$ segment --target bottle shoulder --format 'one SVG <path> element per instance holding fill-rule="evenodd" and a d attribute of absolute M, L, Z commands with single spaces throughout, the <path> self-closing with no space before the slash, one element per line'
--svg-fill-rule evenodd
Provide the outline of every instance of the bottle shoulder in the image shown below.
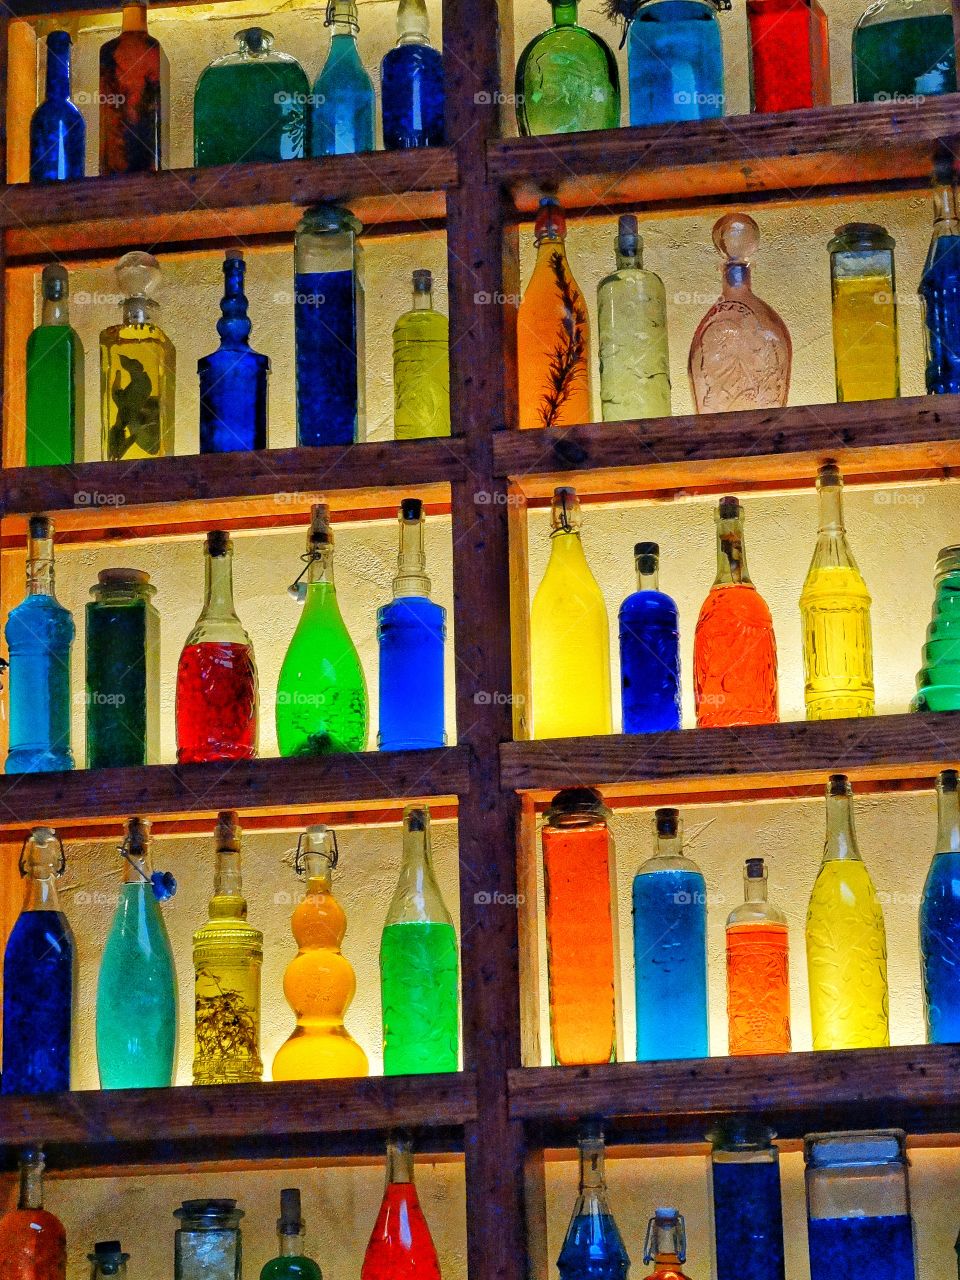
<path fill-rule="evenodd" d="M 678 619 L 678 606 L 671 596 L 658 590 L 638 590 L 625 597 L 620 607 L 620 618 L 657 620 L 663 618 Z"/>
<path fill-rule="evenodd" d="M 665 287 L 661 278 L 657 273 L 642 267 L 623 267 L 615 270 L 602 279 L 598 286 L 598 300 L 614 302 L 620 299 L 661 304 L 665 305 L 666 298 Z"/>
<path fill-rule="evenodd" d="M 302 1256 L 278 1256 L 265 1264 L 261 1272 L 261 1280 L 322 1280 L 321 1268 L 312 1259 Z"/>
<path fill-rule="evenodd" d="M 427 623 L 444 623 L 447 609 L 427 596 L 421 595 L 398 596 L 378 608 L 378 617 L 381 621 L 400 620 L 407 618 L 412 621 L 421 621 Z"/>
<path fill-rule="evenodd" d="M 787 922 L 785 914 L 769 902 L 744 902 L 731 911 L 727 919 L 727 927 L 758 925 L 770 925 L 786 927 Z"/>
<path fill-rule="evenodd" d="M 26 596 L 9 614 L 5 627 L 5 634 L 8 644 L 26 641 L 71 643 L 75 637 L 76 629 L 72 615 L 54 596 L 45 594 L 34 594 Z"/>
<path fill-rule="evenodd" d="M 641 863 L 634 878 L 661 873 L 698 877 L 703 882 L 703 873 L 697 864 L 684 854 L 667 856 L 655 855 Z"/>
<path fill-rule="evenodd" d="M 442 76 L 442 57 L 439 51 L 429 44 L 410 43 L 412 44 L 396 45 L 385 54 L 381 64 L 382 71 L 385 75 L 389 73 L 395 74 L 414 73 L 418 71 L 432 71 Z"/>

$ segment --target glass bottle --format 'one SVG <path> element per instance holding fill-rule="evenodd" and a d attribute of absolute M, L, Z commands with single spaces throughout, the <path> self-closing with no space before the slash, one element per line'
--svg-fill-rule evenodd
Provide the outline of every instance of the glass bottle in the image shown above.
<path fill-rule="evenodd" d="M 9 747 L 4 770 L 8 774 L 67 770 L 75 768 L 71 743 L 71 651 L 76 632 L 72 616 L 56 599 L 54 579 L 54 526 L 49 516 L 30 516 L 28 525 L 26 598 L 8 614 L 4 632 L 9 656 Z"/>
<path fill-rule="evenodd" d="M 715 514 L 717 529 L 717 577 L 699 613 L 694 640 L 694 692 L 698 727 L 709 727 L 776 723 L 779 717 L 776 643 L 770 611 L 750 579 L 745 554 L 743 507 L 735 497 L 722 497 Z"/>
<path fill-rule="evenodd" d="M 618 127 L 620 123 L 620 88 L 618 67 L 612 51 L 599 36 L 579 25 L 577 0 L 551 0 L 552 25 L 529 42 L 520 57 L 516 71 L 516 112 L 520 135 L 545 135 Z"/>
<path fill-rule="evenodd" d="M 661 278 L 643 267 L 643 244 L 635 215 L 622 215 L 619 220 L 618 234 L 615 241 L 616 270 L 601 281 L 597 292 L 601 399 L 603 421 L 613 421 L 667 416 L 671 413 L 669 363 L 665 290 Z M 671 0 L 654 0 L 654 3 L 667 3 Z"/>
<path fill-rule="evenodd" d="M 129 0 L 123 5 L 121 34 L 101 46 L 99 58 L 100 113 L 99 118 L 100 162 L 100 176 L 121 173 L 156 171 L 167 167 L 169 126 L 169 69 L 166 55 L 159 42 L 147 32 L 147 0 Z"/>
<path fill-rule="evenodd" d="M 957 88 L 955 43 L 950 0 L 873 0 L 854 27 L 852 43 L 854 102 L 900 101 L 955 92 Z"/>
<path fill-rule="evenodd" d="M 72 1028 L 76 979 L 74 935 L 59 903 L 56 881 L 66 868 L 62 843 L 53 829 L 36 826 L 25 840 L 18 864 L 23 881 L 23 904 L 6 944 L 3 968 L 3 1058 L 0 1090 L 4 1095 L 67 1092 L 71 1086 Z"/>
<path fill-rule="evenodd" d="M 570 270 L 565 251 L 566 222 L 558 201 L 553 197 L 541 197 L 534 235 L 537 254 L 534 270 L 518 308 L 517 329 L 517 354 L 520 428 L 568 426 L 592 420 L 590 384 L 590 339 L 588 315 L 584 297 Z"/>
<path fill-rule="evenodd" d="M 627 34 L 630 124 L 636 126 L 653 125 L 721 117 L 724 109 L 724 67 L 718 13 L 731 7 L 730 0 L 625 0 L 618 0 L 616 8 L 627 11 L 624 15 L 629 23 Z"/>
<path fill-rule="evenodd" d="M 827 16 L 817 0 L 746 0 L 749 33 L 751 108 L 755 112 L 777 112 L 803 108 L 829 106 L 831 102 L 831 82 L 829 58 L 829 37 Z"/>
<path fill-rule="evenodd" d="M 938 554 L 935 575 L 935 595 L 931 620 L 926 631 L 926 641 L 922 649 L 922 664 L 916 678 L 918 692 L 910 703 L 913 711 L 947 711 L 960 709 L 960 546 L 941 548 Z"/>
<path fill-rule="evenodd" d="M 19 1160 L 19 1190 L 18 1207 L 7 1211 L 0 1219 L 0 1274 L 7 1280 L 66 1280 L 67 1254 L 65 1228 L 58 1218 L 43 1207 L 43 1175 L 45 1160 L 40 1148 L 29 1148 L 21 1153 Z"/>
<path fill-rule="evenodd" d="M 66 268 L 59 264 L 49 264 L 42 271 L 42 308 L 40 324 L 29 335 L 26 348 L 26 465 L 69 465 L 76 460 L 78 436 L 82 441 L 84 422 L 84 350 L 79 336 L 70 324 L 68 300 L 69 280 Z"/>
<path fill-rule="evenodd" d="M 295 1188 L 281 1189 L 280 1198 L 281 1208 L 277 1228 L 279 1244 L 279 1253 L 277 1257 L 267 1262 L 260 1272 L 260 1280 L 322 1280 L 321 1270 L 317 1263 L 305 1254 L 305 1224 L 302 1218 L 300 1189 Z"/>
<path fill-rule="evenodd" d="M 425 0 L 399 0 L 397 16 L 397 43 L 383 58 L 380 69 L 383 145 L 387 150 L 444 145 L 444 74 L 441 54 L 429 44 L 429 22 Z"/>
<path fill-rule="evenodd" d="M 779 1152 L 773 1142 L 774 1132 L 754 1119 L 734 1118 L 723 1122 L 709 1137 L 711 1142 L 710 1164 L 711 1204 L 716 1260 L 716 1280 L 785 1280 L 784 1244 Z"/>
<path fill-rule="evenodd" d="M 344 751 L 362 751 L 367 748 L 368 712 L 366 681 L 357 651 L 343 620 L 336 597 L 333 561 L 333 533 L 327 504 L 313 505 L 305 558 L 307 578 L 303 610 L 281 666 L 275 715 L 280 756 L 324 755 Z"/>
<path fill-rule="evenodd" d="M 683 824 L 677 808 L 656 809 L 653 819 L 654 854 L 637 869 L 632 888 L 633 940 L 636 1003 L 636 1044 L 638 1061 L 696 1058 L 709 1056 L 706 936 L 706 883 L 698 866 L 683 854 Z"/>
<path fill-rule="evenodd" d="M 116 264 L 116 275 L 124 300 L 121 306 L 121 323 L 104 330 L 100 336 L 102 451 L 104 461 L 122 461 L 172 455 L 175 443 L 175 347 L 156 321 L 159 305 L 153 297 L 162 280 L 158 261 L 150 254 L 134 250 L 124 255 Z"/>
<path fill-rule="evenodd" d="M 127 1275 L 127 1265 L 130 1255 L 122 1251 L 119 1241 L 108 1241 L 95 1243 L 93 1254 L 86 1255 L 91 1265 L 91 1280 L 101 1280 L 101 1277 L 119 1277 L 123 1280 Z"/>
<path fill-rule="evenodd" d="M 654 1280 L 688 1280 L 681 1268 L 686 1258 L 685 1222 L 682 1216 L 675 1208 L 658 1208 L 648 1224 L 644 1250 L 644 1263 L 653 1265 L 653 1270 L 650 1274 Z"/>
<path fill-rule="evenodd" d="M 446 610 L 430 598 L 431 582 L 425 571 L 423 502 L 419 499 L 405 498 L 399 507 L 399 551 L 392 601 L 377 610 L 377 634 L 379 649 L 379 713 L 378 748 L 382 750 L 413 750 L 445 746 L 444 649 L 446 634 Z"/>
<path fill-rule="evenodd" d="M 103 951 L 98 981 L 96 1008 L 96 1047 L 101 1089 L 168 1087 L 174 1082 L 177 1040 L 177 981 L 172 949 L 158 901 L 171 897 L 177 886 L 170 873 L 152 872 L 150 820 L 133 816 L 125 821 L 125 836 L 119 850 L 125 868 L 117 907 Z"/>
<path fill-rule="evenodd" d="M 709 413 L 786 406 L 789 389 L 792 353 L 790 335 L 781 317 L 752 291 L 750 262 L 759 248 L 760 232 L 754 220 L 745 213 L 730 213 L 719 219 L 713 227 L 713 243 L 723 258 L 721 296 L 700 321 L 690 347 L 688 371 L 696 413 Z"/>
<path fill-rule="evenodd" d="M 678 609 L 674 599 L 659 590 L 659 545 L 652 542 L 639 542 L 634 549 L 638 590 L 625 598 L 619 609 L 619 634 L 621 681 L 622 729 L 624 733 L 662 732 L 681 728 L 681 699 Z"/>
<path fill-rule="evenodd" d="M 541 738 L 611 733 L 611 688 L 608 622 L 604 597 L 587 563 L 581 540 L 581 509 L 575 490 L 566 486 L 554 490 L 551 513 L 551 549 L 548 564 L 533 600 L 530 619 L 532 676 L 533 734 Z"/>
<path fill-rule="evenodd" d="M 242 1237 L 239 1223 L 244 1214 L 232 1199 L 184 1200 L 181 1208 L 173 1212 L 179 1223 L 175 1236 L 174 1280 L 241 1280 L 242 1256 Z"/>
<path fill-rule="evenodd" d="M 46 38 L 46 82 L 45 99 L 33 112 L 30 122 L 30 178 L 32 182 L 79 179 L 84 176 L 86 145 L 86 125 L 82 114 L 71 99 L 71 36 L 65 29 L 49 32 Z"/>
<path fill-rule="evenodd" d="M 838 403 L 899 397 L 900 391 L 894 251 L 895 241 L 881 225 L 866 223 L 848 223 L 838 228 L 829 243 L 832 301 L 832 327 Z"/>
<path fill-rule="evenodd" d="M 385 1075 L 412 1074 L 457 1071 L 459 1063 L 458 1006 L 458 948 L 456 931 L 435 878 L 432 863 L 429 809 L 424 805 L 407 805 L 403 814 L 403 853 L 399 879 L 386 918 L 380 945 L 380 965 Z"/>
<path fill-rule="evenodd" d="M 952 160 L 937 162 L 934 178 L 934 224 L 932 236 L 919 287 L 923 313 L 925 348 L 925 381 L 928 394 L 960 393 L 960 221 L 957 214 L 957 196 L 952 170 Z"/>
<path fill-rule="evenodd" d="M 97 584 L 89 591 L 93 598 L 86 606 L 86 764 L 89 769 L 153 764 L 159 761 L 159 695 L 160 625 L 158 613 L 151 600 L 156 591 L 145 571 L 117 568 L 100 570 Z"/>
<path fill-rule="evenodd" d="M 394 427 L 395 439 L 427 438 L 450 435 L 449 365 L 448 361 L 449 323 L 446 316 L 432 308 L 432 273 L 424 268 L 413 271 L 413 308 L 399 316 L 393 331 Z"/>
<path fill-rule="evenodd" d="M 310 87 L 307 75 L 295 57 L 275 50 L 273 33 L 255 25 L 235 33 L 236 51 L 215 59 L 199 76 L 194 95 L 194 164 L 200 166 L 279 161 L 309 156 L 309 113 Z"/>
<path fill-rule="evenodd" d="M 858 850 L 853 819 L 852 789 L 846 775 L 836 774 L 829 778 L 826 790 L 827 824 L 823 860 L 811 894 L 806 921 L 806 944 L 813 1043 L 814 1050 L 882 1047 L 889 1044 L 886 937 L 882 910 L 872 880 Z"/>
<path fill-rule="evenodd" d="M 374 151 L 374 92 L 371 80 L 361 61 L 357 45 L 359 26 L 356 0 L 327 0 L 325 26 L 332 27 L 331 40 L 326 60 L 314 84 L 311 133 L 311 155 L 316 156 Z"/>
<path fill-rule="evenodd" d="M 604 1168 L 605 1147 L 602 1128 L 599 1122 L 589 1121 L 581 1125 L 578 1135 L 579 1173 L 579 1192 L 556 1266 L 562 1280 L 626 1280 L 630 1265 L 630 1260 L 608 1202 Z"/>
<path fill-rule="evenodd" d="M 386 1152 L 386 1189 L 361 1268 L 361 1280 L 441 1280 L 439 1261 L 419 1200 L 414 1182 L 414 1166 L 411 1141 L 404 1135 L 392 1135 L 388 1138 Z"/>
<path fill-rule="evenodd" d="M 255 758 L 258 747 L 258 679 L 252 644 L 234 609 L 232 577 L 233 543 L 228 531 L 211 530 L 206 535 L 204 603 L 196 624 L 187 637 L 178 664 L 175 699 L 177 755 L 178 763 Z"/>
<path fill-rule="evenodd" d="M 200 453 L 259 450 L 267 448 L 269 357 L 251 350 L 249 340 L 252 327 L 248 314 L 248 302 L 244 291 L 245 261 L 241 249 L 226 250 L 223 266 L 224 293 L 220 306 L 221 314 L 216 326 L 220 341 L 219 349 L 197 361 L 200 392 Z"/>
<path fill-rule="evenodd" d="M 366 1077 L 369 1070 L 366 1054 L 344 1026 L 344 1016 L 356 992 L 356 978 L 352 965 L 340 952 L 347 925 L 345 914 L 332 889 L 332 871 L 339 861 L 335 833 L 325 826 L 311 826 L 300 836 L 294 860 L 295 872 L 307 875 L 307 893 L 299 898 L 292 917 L 292 931 L 299 950 L 286 969 L 283 982 L 284 994 L 297 1019 L 296 1027 L 273 1059 L 272 1078 L 276 1081 Z"/>
<path fill-rule="evenodd" d="M 788 1053 L 791 1048 L 788 932 L 785 914 L 767 901 L 767 870 L 763 858 L 749 858 L 745 860 L 744 903 L 729 913 L 726 926 L 726 946 L 728 1051 L 731 1056 Z"/>
<path fill-rule="evenodd" d="M 921 963 L 923 978 L 924 1010 L 928 1043 L 960 1043 L 960 795 L 958 791 L 958 771 L 949 769 L 940 772 L 936 781 L 938 821 L 935 851 L 925 882 L 919 913 Z"/>
<path fill-rule="evenodd" d="M 247 902 L 243 893 L 241 862 L 242 831 L 235 811 L 220 811 L 214 834 L 215 860 L 214 892 L 209 904 L 209 919 L 193 935 L 193 957 L 195 976 L 195 1047 L 192 1081 L 198 1085 L 260 1081 L 263 1071 L 260 1050 L 261 973 L 263 954 L 263 934 L 247 922 Z"/>
<path fill-rule="evenodd" d="M 364 344 L 364 300 L 362 250 L 358 240 L 362 225 L 348 210 L 328 203 L 309 207 L 296 229 L 294 243 L 295 281 L 295 331 L 298 445 L 351 444 L 362 438 L 365 427 Z"/>

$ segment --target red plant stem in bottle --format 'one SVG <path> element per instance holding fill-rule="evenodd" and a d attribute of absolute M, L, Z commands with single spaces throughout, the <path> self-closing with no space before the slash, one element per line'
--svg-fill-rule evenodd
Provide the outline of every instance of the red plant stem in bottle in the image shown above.
<path fill-rule="evenodd" d="M 387 1182 L 384 1196 L 361 1268 L 361 1280 L 442 1280 L 435 1248 L 421 1208 L 413 1178 L 413 1155 L 410 1141 L 402 1137 L 390 1137 L 387 1144 Z"/>
<path fill-rule="evenodd" d="M 42 1180 L 44 1157 L 40 1151 L 31 1149 L 24 1152 L 20 1160 L 20 1188 L 18 1208 L 7 1212 L 0 1220 L 0 1277 L 4 1280 L 66 1280 L 66 1239 L 64 1227 L 58 1218 L 44 1209 Z"/>
<path fill-rule="evenodd" d="M 816 0 L 748 0 L 747 7 L 750 35 L 751 102 L 754 112 L 774 112 L 829 105 L 831 101 L 828 24 L 826 13 Z"/>

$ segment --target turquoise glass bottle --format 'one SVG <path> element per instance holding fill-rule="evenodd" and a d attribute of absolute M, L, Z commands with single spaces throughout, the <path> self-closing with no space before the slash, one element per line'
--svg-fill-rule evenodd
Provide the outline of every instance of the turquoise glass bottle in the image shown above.
<path fill-rule="evenodd" d="M 68 465 L 76 461 L 76 440 L 83 437 L 84 415 L 84 351 L 80 338 L 70 324 L 68 303 L 69 283 L 67 270 L 59 264 L 49 264 L 42 271 L 42 303 L 41 322 L 29 335 L 26 351 L 26 465 Z"/>
<path fill-rule="evenodd" d="M 361 62 L 357 45 L 359 26 L 356 0 L 328 0 L 325 25 L 332 27 L 331 42 L 327 58 L 314 84 L 312 105 L 311 154 L 315 156 L 366 152 L 374 149 L 374 93 L 371 80 Z"/>
<path fill-rule="evenodd" d="M 539 135 L 618 127 L 620 123 L 620 96 L 619 75 L 615 57 L 604 41 L 578 23 L 577 0 L 551 0 L 553 24 L 529 42 L 518 61 L 516 73 L 516 107 L 518 127 L 521 135 Z"/>
<path fill-rule="evenodd" d="M 912 711 L 950 711 L 960 709 L 960 545 L 943 548 L 938 555 L 935 574 L 935 595 L 931 621 L 927 627 L 926 641 L 922 649 L 922 665 L 916 679 L 918 691 L 911 703 Z"/>

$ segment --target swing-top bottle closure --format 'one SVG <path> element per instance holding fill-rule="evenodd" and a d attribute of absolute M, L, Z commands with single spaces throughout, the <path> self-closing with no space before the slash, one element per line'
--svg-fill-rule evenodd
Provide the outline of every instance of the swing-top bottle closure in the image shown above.
<path fill-rule="evenodd" d="M 118 847 L 118 852 L 124 860 L 144 881 L 150 885 L 158 902 L 163 902 L 173 897 L 177 890 L 177 881 L 171 872 L 158 870 L 148 874 L 140 864 L 149 857 L 150 827 L 149 820 L 138 817 L 132 817 L 127 820 L 125 837 Z"/>

